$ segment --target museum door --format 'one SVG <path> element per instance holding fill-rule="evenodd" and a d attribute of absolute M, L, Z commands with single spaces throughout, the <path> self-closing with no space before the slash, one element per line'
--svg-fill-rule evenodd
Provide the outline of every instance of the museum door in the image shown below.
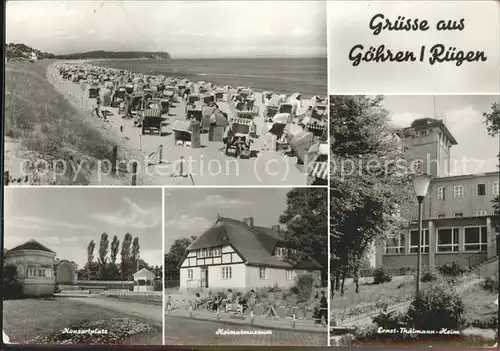
<path fill-rule="evenodd" d="M 208 288 L 209 286 L 208 268 L 209 267 L 202 267 L 201 270 L 201 287 L 204 288 Z"/>

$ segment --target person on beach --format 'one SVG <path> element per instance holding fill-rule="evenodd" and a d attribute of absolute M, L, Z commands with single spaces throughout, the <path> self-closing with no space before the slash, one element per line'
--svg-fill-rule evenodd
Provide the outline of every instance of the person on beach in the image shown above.
<path fill-rule="evenodd" d="M 95 115 L 93 114 L 95 113 L 99 119 L 103 119 L 102 118 L 100 110 L 101 102 L 100 96 L 97 96 L 96 101 L 96 105 L 92 112 L 91 111 L 91 116 Z"/>
<path fill-rule="evenodd" d="M 188 101 L 189 97 L 191 93 L 191 91 L 190 87 L 188 87 L 184 90 L 184 94 L 183 99 L 186 101 Z"/>
<path fill-rule="evenodd" d="M 302 103 L 301 94 L 297 93 L 293 95 L 292 95 L 290 103 L 292 104 L 292 109 L 290 115 L 290 116 L 292 120 L 297 116 L 297 112 L 298 108 L 302 107 Z"/>

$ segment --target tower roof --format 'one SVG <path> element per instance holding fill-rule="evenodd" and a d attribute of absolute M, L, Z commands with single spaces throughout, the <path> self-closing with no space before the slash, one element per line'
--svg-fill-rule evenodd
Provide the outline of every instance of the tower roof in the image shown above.
<path fill-rule="evenodd" d="M 31 240 L 23 244 L 17 246 L 9 250 L 8 252 L 20 251 L 23 250 L 32 250 L 43 251 L 52 253 L 56 253 L 35 240 Z"/>
<path fill-rule="evenodd" d="M 415 120 L 414 120 L 409 128 L 415 130 L 426 129 L 430 127 L 439 127 L 448 139 L 452 144 L 453 145 L 457 145 L 458 143 L 454 137 L 446 126 L 444 122 L 441 120 L 433 118 L 420 118 Z"/>

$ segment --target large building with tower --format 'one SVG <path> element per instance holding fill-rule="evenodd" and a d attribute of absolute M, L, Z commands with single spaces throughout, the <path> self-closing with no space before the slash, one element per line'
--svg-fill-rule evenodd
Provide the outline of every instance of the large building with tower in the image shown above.
<path fill-rule="evenodd" d="M 499 172 L 492 172 L 481 174 L 450 175 L 450 171 L 453 167 L 450 150 L 457 142 L 442 120 L 427 118 L 414 120 L 410 127 L 401 133 L 402 143 L 406 154 L 415 161 L 422 172 L 429 174 L 433 177 L 423 204 L 423 232 L 421 246 L 423 266 L 439 266 L 449 263 L 457 262 L 461 267 L 475 266 L 498 256 L 498 230 L 495 226 L 495 220 L 498 216 L 493 207 L 493 199 L 499 195 Z M 376 248 L 375 266 L 396 269 L 416 267 L 418 248 L 418 210 L 416 206 L 408 212 L 400 214 L 411 223 L 409 227 L 400 231 L 395 237 Z"/>

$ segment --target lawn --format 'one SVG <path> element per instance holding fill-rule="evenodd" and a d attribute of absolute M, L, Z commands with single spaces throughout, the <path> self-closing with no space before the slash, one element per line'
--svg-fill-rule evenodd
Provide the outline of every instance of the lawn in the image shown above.
<path fill-rule="evenodd" d="M 498 296 L 498 294 L 496 293 L 485 291 L 479 283 L 473 287 L 462 293 L 461 295 L 466 308 L 466 312 L 467 318 L 471 321 L 478 321 L 486 323 L 491 320 L 495 316 L 497 316 L 498 311 L 498 307 L 493 303 Z"/>
<path fill-rule="evenodd" d="M 28 299 L 3 301 L 3 325 L 4 331 L 9 337 L 12 342 L 21 343 L 47 338 L 52 339 L 52 335 L 60 332 L 65 328 L 78 328 L 74 326 L 84 325 L 88 326 L 97 323 L 96 325 L 112 325 L 113 321 L 126 320 L 127 324 L 136 329 L 131 331 L 131 336 L 126 336 L 121 343 L 129 343 L 132 336 L 146 344 L 162 343 L 161 329 L 149 325 L 148 321 L 128 318 L 122 314 L 107 309 L 60 298 L 55 299 Z M 141 329 L 148 332 L 141 334 Z M 123 326 L 123 322 L 118 323 Z"/>
<path fill-rule="evenodd" d="M 358 316 L 388 307 L 392 305 L 409 301 L 415 296 L 415 281 L 413 275 L 393 277 L 393 281 L 382 284 L 365 283 L 360 285 L 360 290 L 356 294 L 354 284 L 346 285 L 344 296 L 340 296 L 340 292 L 335 292 L 334 298 L 330 300 L 331 312 L 331 316 L 338 321 L 347 318 Z M 421 282 L 421 289 L 424 290 L 430 286 L 444 283 L 453 284 L 441 276 L 438 280 L 430 282 Z M 467 277 L 460 277 L 455 283 L 463 282 Z"/>
<path fill-rule="evenodd" d="M 120 301 L 128 301 L 137 302 L 162 306 L 163 304 L 163 296 L 161 295 L 155 295 L 139 294 L 136 294 L 132 295 L 109 295 L 109 297 Z"/>

